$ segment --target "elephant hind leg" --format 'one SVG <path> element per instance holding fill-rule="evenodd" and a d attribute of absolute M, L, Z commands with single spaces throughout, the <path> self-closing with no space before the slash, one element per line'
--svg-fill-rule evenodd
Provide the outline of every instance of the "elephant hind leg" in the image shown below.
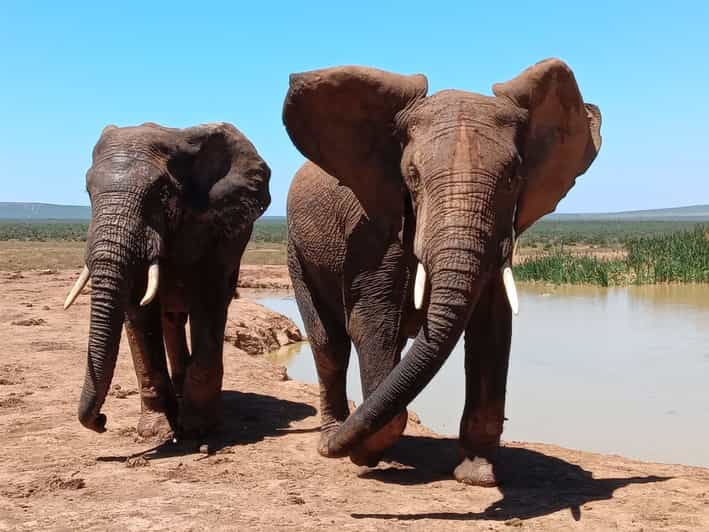
<path fill-rule="evenodd" d="M 349 415 L 349 407 L 346 392 L 346 379 L 351 349 L 351 343 L 344 326 L 344 311 L 337 313 L 338 302 L 325 303 L 327 296 L 342 293 L 335 283 L 330 286 L 321 278 L 317 284 L 306 278 L 301 262 L 291 244 L 289 244 L 288 257 L 288 265 L 297 304 L 302 317 L 315 362 L 320 388 L 320 398 L 321 434 L 318 446 L 318 453 L 327 456 L 327 444 L 330 437 Z M 337 315 L 343 316 L 338 320 Z"/>
<path fill-rule="evenodd" d="M 460 425 L 460 452 L 463 460 L 454 471 L 455 478 L 464 483 L 482 486 L 492 486 L 498 484 L 494 468 L 503 427 L 507 376 L 511 338 L 511 312 L 503 287 L 501 276 L 497 275 L 490 280 L 473 312 L 465 332 L 466 401 Z"/>

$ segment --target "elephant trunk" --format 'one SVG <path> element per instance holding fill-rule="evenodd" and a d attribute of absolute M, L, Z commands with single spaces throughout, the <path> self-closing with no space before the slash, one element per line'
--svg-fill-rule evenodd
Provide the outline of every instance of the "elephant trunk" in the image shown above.
<path fill-rule="evenodd" d="M 116 363 L 123 320 L 123 309 L 120 303 L 123 281 L 119 272 L 105 264 L 94 264 L 94 272 L 92 276 L 91 311 L 86 372 L 78 409 L 78 416 L 82 425 L 99 433 L 105 431 L 106 416 L 100 413 L 111 383 Z"/>
<path fill-rule="evenodd" d="M 106 416 L 100 412 L 111 384 L 117 359 L 126 303 L 130 286 L 127 273 L 134 264 L 142 259 L 141 246 L 136 237 L 136 231 L 128 230 L 129 222 L 116 221 L 116 216 L 97 215 L 92 222 L 92 238 L 89 244 L 87 264 L 91 272 L 91 306 L 86 373 L 78 408 L 78 417 L 82 425 L 99 433 L 105 431 Z"/>
<path fill-rule="evenodd" d="M 345 456 L 370 435 L 375 433 L 405 408 L 423 389 L 431 380 L 446 360 L 462 333 L 467 323 L 489 273 L 481 268 L 492 238 L 494 218 L 491 208 L 479 213 L 471 209 L 462 217 L 472 223 L 464 227 L 460 225 L 460 218 L 448 222 L 444 221 L 426 229 L 436 236 L 431 249 L 426 250 L 425 269 L 429 272 L 431 292 L 425 325 L 419 331 L 413 344 L 406 355 L 382 383 L 345 422 L 329 442 L 328 455 L 333 456 Z"/>

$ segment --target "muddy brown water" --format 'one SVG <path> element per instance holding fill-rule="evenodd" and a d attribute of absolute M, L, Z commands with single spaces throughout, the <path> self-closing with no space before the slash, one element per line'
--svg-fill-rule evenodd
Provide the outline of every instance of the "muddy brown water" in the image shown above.
<path fill-rule="evenodd" d="M 665 286 L 615 288 L 526 286 L 520 285 L 520 314 L 514 321 L 504 439 L 546 442 L 584 450 L 619 454 L 643 460 L 709 466 L 709 285 Z M 423 423 L 443 434 L 456 434 L 464 402 L 463 348 L 461 339 L 443 368 L 411 406 L 419 415 Z M 306 342 L 269 355 L 272 359 L 286 365 L 292 379 L 317 383 L 312 354 Z M 293 295 L 271 294 L 259 298 L 259 302 L 290 317 L 303 327 Z M 361 400 L 358 363 L 353 355 L 348 376 L 348 395 L 359 404 Z"/>

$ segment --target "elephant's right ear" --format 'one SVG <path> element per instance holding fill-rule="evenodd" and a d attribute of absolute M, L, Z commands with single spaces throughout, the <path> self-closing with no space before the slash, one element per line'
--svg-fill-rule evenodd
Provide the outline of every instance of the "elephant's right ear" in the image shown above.
<path fill-rule="evenodd" d="M 356 181 L 399 174 L 400 146 L 394 130 L 394 116 L 413 101 L 426 95 L 427 79 L 422 75 L 406 76 L 365 67 L 343 66 L 290 75 L 290 86 L 284 102 L 283 121 L 294 144 L 305 156 L 329 173 L 349 185 Z"/>

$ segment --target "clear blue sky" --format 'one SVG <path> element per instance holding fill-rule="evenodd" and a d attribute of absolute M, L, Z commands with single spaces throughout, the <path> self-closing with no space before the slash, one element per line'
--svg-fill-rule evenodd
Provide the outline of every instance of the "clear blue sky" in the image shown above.
<path fill-rule="evenodd" d="M 271 215 L 283 214 L 288 183 L 303 159 L 292 146 L 281 123 L 281 107 L 290 72 L 342 64 L 362 64 L 404 73 L 422 72 L 428 75 L 431 91 L 452 87 L 489 94 L 492 82 L 508 80 L 533 62 L 551 56 L 561 57 L 573 68 L 585 99 L 601 106 L 604 144 L 598 159 L 559 207 L 560 212 L 611 211 L 709 203 L 709 2 L 476 2 L 472 1 L 240 2 L 41 2 L 3 0 L 0 9 L 0 201 L 36 201 L 87 205 L 83 182 L 93 146 L 105 124 L 129 125 L 151 121 L 178 128 L 210 121 L 230 121 L 250 137 L 273 170 Z"/>

